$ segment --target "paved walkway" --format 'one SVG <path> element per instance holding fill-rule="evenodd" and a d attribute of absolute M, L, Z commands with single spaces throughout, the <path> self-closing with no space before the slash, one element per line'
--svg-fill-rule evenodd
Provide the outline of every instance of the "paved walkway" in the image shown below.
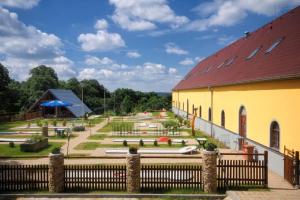
<path fill-rule="evenodd" d="M 299 200 L 300 198 L 300 189 L 294 189 L 288 182 L 284 180 L 284 178 L 271 171 L 270 170 L 268 174 L 269 180 L 269 186 L 270 190 L 268 191 L 228 191 L 229 196 L 225 199 L 228 200 Z"/>

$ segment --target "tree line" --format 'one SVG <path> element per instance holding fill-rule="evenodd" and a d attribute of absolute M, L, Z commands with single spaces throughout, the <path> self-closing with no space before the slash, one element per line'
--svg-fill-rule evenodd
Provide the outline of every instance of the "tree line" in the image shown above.
<path fill-rule="evenodd" d="M 119 88 L 112 92 L 111 92 L 96 80 L 94 79 L 86 79 L 80 81 L 74 77 L 67 80 L 59 80 L 57 74 L 53 68 L 42 65 L 30 70 L 29 77 L 26 81 L 17 81 L 11 78 L 7 69 L 0 62 L 0 114 L 8 114 L 26 112 L 34 102 L 40 98 L 43 93 L 49 89 L 67 89 L 72 90 L 80 99 L 83 91 L 84 102 L 94 113 L 99 114 L 106 112 L 113 112 L 118 115 L 131 113 L 165 109 L 171 109 L 171 94 L 163 95 L 159 95 L 158 93 L 152 92 L 147 93 L 125 88 Z"/>

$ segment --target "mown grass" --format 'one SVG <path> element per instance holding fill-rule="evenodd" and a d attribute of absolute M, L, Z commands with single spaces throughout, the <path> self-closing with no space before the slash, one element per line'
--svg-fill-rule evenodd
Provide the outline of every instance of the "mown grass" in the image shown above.
<path fill-rule="evenodd" d="M 7 144 L 0 144 L 0 156 L 7 156 L 11 157 L 18 156 L 45 156 L 49 154 L 52 150 L 52 149 L 57 147 L 61 147 L 64 143 L 60 142 L 49 142 L 49 143 L 48 147 L 37 152 L 22 152 L 20 149 L 20 145 L 18 144 L 15 145 L 15 147 L 9 147 L 9 145 Z"/>
<path fill-rule="evenodd" d="M 91 140 L 102 140 L 106 138 L 108 136 L 105 134 L 95 134 L 90 136 L 86 139 Z"/>
<path fill-rule="evenodd" d="M 167 111 L 167 116 L 172 119 L 175 119 L 175 114 L 173 112 L 169 111 Z"/>
<path fill-rule="evenodd" d="M 14 122 L 0 122 L 0 130 L 1 132 L 5 132 L 12 131 L 11 129 L 19 126 L 23 126 L 27 124 L 27 122 L 25 121 L 18 121 Z"/>
<path fill-rule="evenodd" d="M 97 131 L 98 132 L 109 132 L 113 131 L 113 127 L 115 129 L 122 129 L 126 130 L 124 129 L 130 130 L 130 129 L 132 130 L 134 126 L 134 122 L 118 122 L 114 121 L 112 122 L 111 122 L 106 125 L 102 128 Z"/>
<path fill-rule="evenodd" d="M 191 138 L 196 138 L 194 139 L 201 137 L 201 138 L 205 138 L 207 139 L 207 143 L 211 143 L 215 144 L 218 148 L 227 148 L 223 143 L 218 140 L 213 138 L 209 136 L 203 132 L 198 130 L 195 130 L 195 136 L 192 136 L 192 130 L 190 129 L 183 129 L 182 131 L 188 132 L 190 136 L 188 137 Z"/>

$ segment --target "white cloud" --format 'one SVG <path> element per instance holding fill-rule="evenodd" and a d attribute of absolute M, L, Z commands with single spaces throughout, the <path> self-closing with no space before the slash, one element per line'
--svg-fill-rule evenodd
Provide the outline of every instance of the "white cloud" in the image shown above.
<path fill-rule="evenodd" d="M 121 87 L 127 88 L 126 87 L 138 90 L 147 91 L 169 91 L 182 77 L 178 73 L 176 68 L 169 68 L 164 65 L 157 63 L 147 62 L 141 65 L 128 66 L 123 64 L 119 64 L 114 62 L 115 67 L 107 65 L 105 66 L 92 66 L 82 69 L 79 73 L 78 77 L 80 80 L 84 79 L 95 78 L 97 79 L 111 90 Z"/>
<path fill-rule="evenodd" d="M 88 65 L 108 65 L 113 64 L 114 61 L 107 57 L 103 57 L 102 59 L 97 57 L 91 56 L 87 56 L 85 60 L 85 63 Z"/>
<path fill-rule="evenodd" d="M 26 25 L 19 20 L 16 13 L 10 12 L 6 9 L 0 7 L 0 52 L 1 62 L 8 68 L 12 78 L 19 80 L 25 80 L 28 76 L 29 70 L 43 64 L 54 68 L 61 77 L 63 78 L 76 75 L 76 73 L 73 69 L 73 62 L 64 56 L 64 52 L 62 49 L 63 44 L 59 38 L 53 34 L 50 34 L 43 32 L 35 27 Z"/>
<path fill-rule="evenodd" d="M 77 39 L 80 44 L 81 42 L 81 46 L 82 50 L 89 52 L 92 51 L 110 51 L 125 46 L 125 42 L 122 38 L 118 33 L 110 33 L 106 30 L 100 30 L 106 28 L 107 28 L 107 22 L 102 20 L 98 20 L 95 24 L 93 28 L 98 29 L 96 33 L 92 33 L 80 34 Z"/>
<path fill-rule="evenodd" d="M 184 55 L 188 54 L 188 51 L 184 50 L 180 48 L 176 45 L 173 43 L 168 43 L 165 45 L 165 49 L 168 54 L 171 54 Z"/>
<path fill-rule="evenodd" d="M 108 28 L 108 24 L 106 20 L 104 19 L 100 19 L 99 21 L 98 19 L 94 26 L 95 29 L 100 30 L 104 30 Z"/>
<path fill-rule="evenodd" d="M 167 24 L 172 28 L 176 28 L 185 24 L 190 20 L 184 16 L 177 16 L 172 9 L 168 5 L 166 0 L 138 0 L 140 1 L 132 0 L 109 0 L 110 4 L 114 5 L 115 9 L 114 13 L 112 17 L 113 21 L 118 24 L 124 29 L 131 31 L 136 31 L 151 30 L 157 27 L 156 23 Z"/>
<path fill-rule="evenodd" d="M 186 58 L 178 63 L 181 65 L 193 65 L 194 64 L 194 60 L 191 58 Z"/>
<path fill-rule="evenodd" d="M 29 9 L 37 5 L 38 5 L 38 4 L 40 0 L 1 0 L 0 2 L 0 6 L 12 7 L 17 8 Z"/>
<path fill-rule="evenodd" d="M 136 51 L 129 51 L 128 53 L 127 51 L 127 56 L 130 58 L 137 58 L 142 56 Z"/>
<path fill-rule="evenodd" d="M 186 26 L 186 30 L 193 30 L 204 31 L 211 27 L 222 26 L 230 26 L 234 25 L 238 23 L 248 15 L 248 13 L 254 13 L 262 15 L 271 16 L 276 15 L 282 9 L 286 7 L 293 7 L 300 4 L 300 0 L 288 0 L 284 1 L 274 0 L 253 0 L 249 1 L 241 0 L 214 0 L 214 1 L 202 3 L 195 8 L 193 10 L 199 14 L 201 18 L 193 21 Z"/>
<path fill-rule="evenodd" d="M 176 74 L 178 72 L 176 68 L 169 68 L 168 73 L 171 74 Z"/>

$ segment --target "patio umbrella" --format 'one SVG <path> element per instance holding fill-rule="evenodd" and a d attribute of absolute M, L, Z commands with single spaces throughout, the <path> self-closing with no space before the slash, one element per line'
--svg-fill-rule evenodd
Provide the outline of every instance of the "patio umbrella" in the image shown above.
<path fill-rule="evenodd" d="M 53 100 L 45 102 L 44 102 L 40 104 L 43 107 L 50 107 L 55 108 L 56 114 L 57 117 L 57 108 L 59 107 L 63 107 L 72 106 L 72 104 L 68 102 L 59 100 Z"/>

